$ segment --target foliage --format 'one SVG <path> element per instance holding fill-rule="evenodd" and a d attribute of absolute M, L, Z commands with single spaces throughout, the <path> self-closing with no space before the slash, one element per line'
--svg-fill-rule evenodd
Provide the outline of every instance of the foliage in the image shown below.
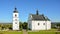
<path fill-rule="evenodd" d="M 28 30 L 28 25 L 26 30 L 27 32 Z"/>
<path fill-rule="evenodd" d="M 22 23 L 20 23 L 20 31 L 22 31 Z"/>
<path fill-rule="evenodd" d="M 27 22 L 24 22 L 22 25 L 23 29 L 27 29 L 27 25 L 28 27 Z"/>
<path fill-rule="evenodd" d="M 0 24 L 0 30 L 8 29 L 12 30 L 12 24 Z"/>
<path fill-rule="evenodd" d="M 60 28 L 60 23 L 51 23 L 51 27 L 57 29 L 59 26 Z"/>
<path fill-rule="evenodd" d="M 57 23 L 57 26 L 60 26 L 60 23 Z"/>

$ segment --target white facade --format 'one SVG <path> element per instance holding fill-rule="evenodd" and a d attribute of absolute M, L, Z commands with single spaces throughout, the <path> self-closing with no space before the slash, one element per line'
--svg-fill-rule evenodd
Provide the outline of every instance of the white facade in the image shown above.
<path fill-rule="evenodd" d="M 14 14 L 13 12 L 13 30 L 19 30 L 19 14 L 15 12 Z"/>
<path fill-rule="evenodd" d="M 36 20 L 32 20 L 32 16 L 30 14 L 28 21 L 28 28 L 32 30 L 47 30 L 51 29 L 51 21 L 47 21 L 49 20 L 45 21 Z"/>

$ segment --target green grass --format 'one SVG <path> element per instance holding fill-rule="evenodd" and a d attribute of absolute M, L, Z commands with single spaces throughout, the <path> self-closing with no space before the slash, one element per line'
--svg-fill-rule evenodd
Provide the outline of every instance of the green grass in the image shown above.
<path fill-rule="evenodd" d="M 50 29 L 52 30 L 43 30 L 37 31 L 31 32 L 33 31 L 29 32 L 27 33 L 29 34 L 60 34 L 60 32 L 55 32 L 58 30 L 54 29 Z M 0 34 L 23 34 L 23 31 L 0 31 Z"/>
<path fill-rule="evenodd" d="M 28 34 L 55 34 L 55 32 L 28 32 Z"/>
<path fill-rule="evenodd" d="M 14 31 L 0 31 L 0 34 L 22 34 L 22 32 Z"/>
<path fill-rule="evenodd" d="M 55 33 L 57 32 L 28 32 L 28 34 L 60 34 L 60 32 Z"/>
<path fill-rule="evenodd" d="M 59 34 L 60 34 L 60 32 L 56 33 Z"/>

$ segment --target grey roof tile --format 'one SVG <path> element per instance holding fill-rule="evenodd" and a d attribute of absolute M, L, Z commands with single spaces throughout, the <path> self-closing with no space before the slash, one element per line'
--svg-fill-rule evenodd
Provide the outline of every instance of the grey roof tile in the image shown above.
<path fill-rule="evenodd" d="M 32 16 L 32 20 L 49 20 L 50 22 L 50 19 L 46 18 L 45 17 L 42 13 L 42 15 L 31 14 Z"/>

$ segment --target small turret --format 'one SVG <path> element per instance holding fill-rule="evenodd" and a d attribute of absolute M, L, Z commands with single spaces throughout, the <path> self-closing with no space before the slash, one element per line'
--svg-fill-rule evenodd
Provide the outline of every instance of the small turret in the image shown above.
<path fill-rule="evenodd" d="M 39 15 L 38 10 L 36 11 L 36 15 Z"/>

